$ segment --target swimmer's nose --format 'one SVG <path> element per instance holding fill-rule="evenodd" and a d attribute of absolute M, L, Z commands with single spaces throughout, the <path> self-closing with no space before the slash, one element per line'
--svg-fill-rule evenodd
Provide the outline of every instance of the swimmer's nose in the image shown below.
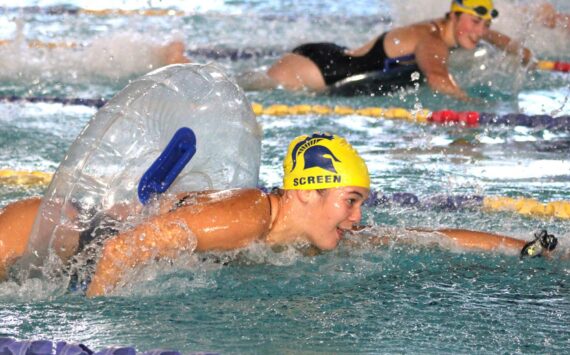
<path fill-rule="evenodd" d="M 354 210 L 349 217 L 349 220 L 352 222 L 356 223 L 360 222 L 360 221 L 362 217 L 362 212 L 360 207 L 359 207 L 355 209 Z"/>
<path fill-rule="evenodd" d="M 475 27 L 475 32 L 478 36 L 479 38 L 483 37 L 483 35 L 487 32 L 488 28 L 485 24 L 486 23 L 482 22 Z"/>

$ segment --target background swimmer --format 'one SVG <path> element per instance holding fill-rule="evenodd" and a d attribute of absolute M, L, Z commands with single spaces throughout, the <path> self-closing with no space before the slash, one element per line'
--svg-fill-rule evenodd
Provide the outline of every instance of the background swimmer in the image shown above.
<path fill-rule="evenodd" d="M 421 71 L 425 75 L 428 85 L 434 90 L 464 100 L 468 99 L 468 95 L 459 87 L 450 74 L 448 68 L 449 51 L 458 47 L 470 50 L 474 49 L 480 41 L 484 40 L 509 53 L 521 56 L 521 63 L 528 64 L 531 60 L 531 51 L 516 44 L 506 35 L 489 29 L 491 21 L 499 15 L 491 0 L 452 0 L 449 14 L 442 18 L 426 22 L 417 23 L 392 30 L 358 48 L 350 50 L 330 43 L 318 43 L 302 45 L 283 57 L 268 70 L 267 74 L 278 85 L 290 90 L 308 89 L 318 91 L 324 90 L 327 86 L 347 77 L 375 70 L 382 70 L 385 59 L 413 55 Z"/>
<path fill-rule="evenodd" d="M 567 53 L 570 49 L 570 42 L 567 37 L 570 30 L 568 22 L 567 6 L 563 6 L 563 1 L 541 1 L 535 2 L 527 0 L 492 0 L 500 15 L 493 20 L 492 29 L 506 34 L 517 42 L 532 50 L 534 55 L 539 59 L 544 60 L 559 58 L 561 54 Z M 400 2 L 393 4 L 392 13 L 395 26 L 403 26 L 412 22 L 428 20 L 437 16 L 448 9 L 448 5 L 444 2 L 437 0 L 423 0 L 421 12 L 415 11 L 416 3 Z M 506 58 L 492 58 L 496 60 L 507 59 Z M 457 67 L 457 64 L 453 63 L 453 68 Z M 512 63 L 513 69 L 517 66 Z"/>
<path fill-rule="evenodd" d="M 185 47 L 178 34 L 174 34 L 158 40 L 139 33 L 133 32 L 110 33 L 92 40 L 87 43 L 67 41 L 63 42 L 51 41 L 27 40 L 24 36 L 24 23 L 16 20 L 16 28 L 12 38 L 0 40 L 0 54 L 4 60 L 0 64 L 0 78 L 12 79 L 15 72 L 20 74 L 20 79 L 31 81 L 41 79 L 48 81 L 56 79 L 66 82 L 73 81 L 81 82 L 87 76 L 91 82 L 96 78 L 106 78 L 117 79 L 146 73 L 154 69 L 167 65 L 177 63 L 188 63 L 189 59 L 185 55 Z M 61 63 L 67 64 L 62 67 Z"/>
<path fill-rule="evenodd" d="M 159 258 L 173 259 L 185 253 L 234 250 L 258 242 L 273 246 L 299 245 L 315 247 L 320 250 L 334 250 L 345 234 L 358 228 L 362 216 L 361 207 L 369 195 L 370 180 L 366 164 L 348 142 L 339 136 L 326 134 L 296 137 L 290 144 L 283 165 L 284 174 L 282 190 L 266 193 L 256 189 L 238 189 L 214 192 L 203 192 L 180 195 L 175 199 L 162 199 L 161 213 L 125 232 L 115 235 L 107 229 L 96 225 L 90 234 L 103 231 L 103 235 L 67 235 L 55 244 L 55 252 L 68 261 L 86 249 L 81 238 L 86 237 L 98 244 L 100 254 L 86 292 L 88 296 L 106 295 L 121 285 L 124 273 Z M 0 255 L 5 255 L 0 264 L 1 276 L 5 277 L 5 270 L 21 255 L 27 243 L 32 223 L 39 206 L 40 199 L 31 199 L 9 205 L 0 216 Z M 451 239 L 460 246 L 484 250 L 503 248 L 519 251 L 526 245 L 523 240 L 481 232 L 445 229 L 437 231 L 439 236 Z M 380 235 L 376 243 L 382 243 L 387 240 Z"/>

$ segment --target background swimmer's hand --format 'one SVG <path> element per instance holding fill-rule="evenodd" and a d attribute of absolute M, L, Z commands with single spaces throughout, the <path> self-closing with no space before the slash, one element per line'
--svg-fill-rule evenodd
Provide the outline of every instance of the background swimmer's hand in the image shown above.
<path fill-rule="evenodd" d="M 556 28 L 557 16 L 558 14 L 556 10 L 553 5 L 547 2 L 544 2 L 536 8 L 536 12 L 535 16 L 536 20 L 544 26 L 548 28 Z"/>

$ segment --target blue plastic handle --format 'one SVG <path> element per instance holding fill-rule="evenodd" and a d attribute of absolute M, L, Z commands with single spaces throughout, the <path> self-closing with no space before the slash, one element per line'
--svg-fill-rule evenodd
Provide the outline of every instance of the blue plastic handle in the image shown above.
<path fill-rule="evenodd" d="M 405 66 L 416 65 L 415 63 L 411 64 L 405 64 L 401 62 L 407 62 L 414 61 L 415 59 L 415 55 L 413 54 L 409 54 L 411 55 L 407 55 L 398 57 L 390 58 L 386 58 L 384 61 L 384 66 L 383 70 L 384 72 L 388 72 L 392 71 L 399 66 Z"/>
<path fill-rule="evenodd" d="M 178 130 L 165 148 L 163 152 L 143 175 L 138 186 L 138 197 L 142 204 L 146 204 L 153 195 L 163 193 L 168 189 L 196 152 L 196 137 L 192 129 L 184 127 Z"/>

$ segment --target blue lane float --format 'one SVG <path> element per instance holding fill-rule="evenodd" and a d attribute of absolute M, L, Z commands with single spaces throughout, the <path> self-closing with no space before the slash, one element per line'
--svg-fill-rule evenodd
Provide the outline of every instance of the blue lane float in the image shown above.
<path fill-rule="evenodd" d="M 483 207 L 484 196 L 478 195 L 435 195 L 423 199 L 412 193 L 401 192 L 390 195 L 386 195 L 374 190 L 372 190 L 365 204 L 373 207 L 377 206 L 382 207 L 396 206 L 403 207 L 412 207 L 414 208 L 425 207 L 431 210 L 452 211 L 457 211 L 467 209 L 474 209 Z"/>
<path fill-rule="evenodd" d="M 533 128 L 544 128 L 554 130 L 561 130 L 570 131 L 570 116 L 567 115 L 555 117 L 547 115 L 530 115 L 515 113 L 500 115 L 489 113 L 481 113 L 479 117 L 479 125 L 519 126 Z"/>
<path fill-rule="evenodd" d="M 430 113 L 427 121 L 435 124 L 446 125 L 463 125 L 469 127 L 492 126 L 513 126 L 533 128 L 542 128 L 560 131 L 570 131 L 570 116 L 566 115 L 554 117 L 549 115 L 528 115 L 520 113 L 512 113 L 501 115 L 492 113 L 471 111 L 438 110 Z"/>
<path fill-rule="evenodd" d="M 190 58 L 200 57 L 204 57 L 209 59 L 218 60 L 224 59 L 234 61 L 262 58 L 276 57 L 286 53 L 282 50 L 276 49 L 238 48 L 196 48 L 187 50 L 186 53 Z"/>
<path fill-rule="evenodd" d="M 60 6 L 49 6 L 45 7 L 35 6 L 11 7 L 0 7 L 0 14 L 13 14 L 17 13 L 30 14 L 35 14 L 58 15 L 78 15 L 80 12 L 80 8 L 75 6 L 69 5 L 62 5 Z"/>
<path fill-rule="evenodd" d="M 92 107 L 99 108 L 103 107 L 108 100 L 101 98 L 89 99 L 91 98 L 73 98 L 51 97 L 26 97 L 11 95 L 7 95 L 5 96 L 0 96 L 0 102 L 13 103 L 49 103 L 67 105 L 72 105 Z"/>
<path fill-rule="evenodd" d="M 137 352 L 136 348 L 132 347 L 110 347 L 95 351 L 85 345 L 81 344 L 68 343 L 64 341 L 54 342 L 47 340 L 34 340 L 20 341 L 10 338 L 0 338 L 0 355 L 138 355 L 182 355 L 180 351 L 158 349 L 141 352 Z M 200 352 L 196 354 L 216 354 L 208 352 Z"/>

